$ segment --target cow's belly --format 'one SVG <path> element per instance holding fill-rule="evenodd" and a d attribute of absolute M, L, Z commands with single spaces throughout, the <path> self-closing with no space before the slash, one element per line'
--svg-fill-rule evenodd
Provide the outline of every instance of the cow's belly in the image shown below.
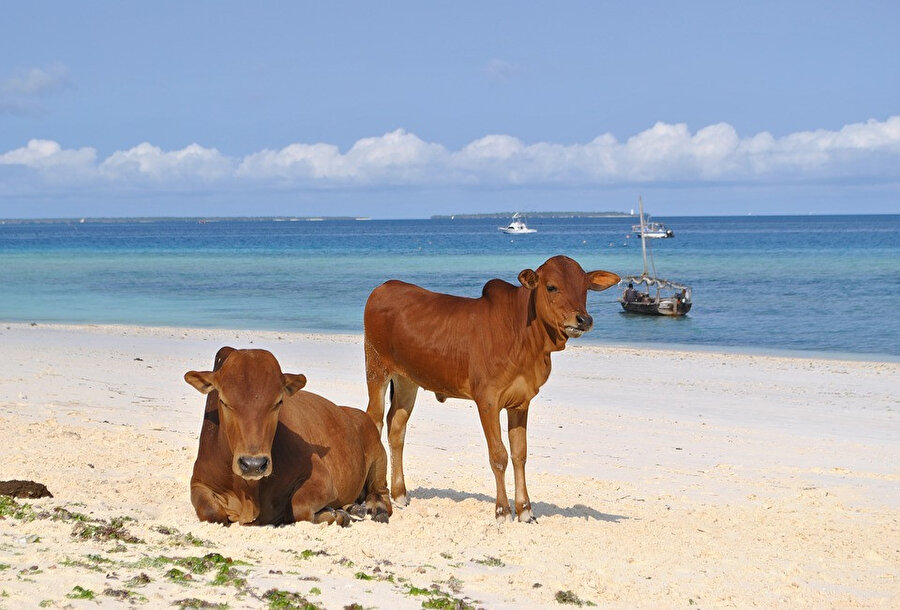
<path fill-rule="evenodd" d="M 447 398 L 474 399 L 471 387 L 468 379 L 462 379 L 451 370 L 428 371 L 408 366 L 403 367 L 397 367 L 399 373 L 423 389 Z"/>
<path fill-rule="evenodd" d="M 534 397 L 537 393 L 539 388 L 522 376 L 516 376 L 504 389 L 500 391 L 497 402 L 500 408 L 513 408 L 528 404 Z"/>

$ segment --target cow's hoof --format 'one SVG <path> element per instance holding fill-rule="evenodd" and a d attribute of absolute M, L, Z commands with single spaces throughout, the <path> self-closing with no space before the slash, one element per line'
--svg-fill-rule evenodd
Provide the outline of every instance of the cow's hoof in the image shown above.
<path fill-rule="evenodd" d="M 351 517 L 357 520 L 361 520 L 365 518 L 367 514 L 367 509 L 365 504 L 354 504 L 345 507 L 347 511 Z"/>
<path fill-rule="evenodd" d="M 505 523 L 513 521 L 513 516 L 508 508 L 497 507 L 495 513 L 496 519 L 499 526 Z"/>
<path fill-rule="evenodd" d="M 536 517 L 529 508 L 524 510 L 517 514 L 518 522 L 528 523 L 532 523 L 536 524 L 538 522 Z"/>
<path fill-rule="evenodd" d="M 383 510 L 378 510 L 372 515 L 372 520 L 379 523 L 385 523 L 385 524 L 389 522 L 389 515 L 387 511 Z"/>
<path fill-rule="evenodd" d="M 353 520 L 348 512 L 342 509 L 337 509 L 334 511 L 335 515 L 335 523 L 342 527 L 349 527 Z"/>
<path fill-rule="evenodd" d="M 392 504 L 394 507 L 403 508 L 409 505 L 409 500 L 408 496 L 404 494 L 396 497 L 392 498 Z"/>

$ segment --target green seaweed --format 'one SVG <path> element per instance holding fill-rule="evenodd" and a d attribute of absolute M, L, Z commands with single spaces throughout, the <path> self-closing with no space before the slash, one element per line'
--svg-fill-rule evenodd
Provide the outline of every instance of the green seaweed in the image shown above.
<path fill-rule="evenodd" d="M 127 531 L 124 526 L 125 521 L 130 519 L 121 517 L 117 517 L 109 520 L 108 522 L 104 520 L 97 520 L 88 522 L 82 521 L 77 521 L 70 536 L 84 540 L 109 541 L 113 540 L 126 543 L 135 544 L 143 544 L 144 541 L 134 536 Z"/>
<path fill-rule="evenodd" d="M 472 560 L 476 563 L 490 567 L 504 567 L 505 563 L 500 559 L 495 557 L 490 556 L 486 556 L 482 559 L 478 560 Z"/>
<path fill-rule="evenodd" d="M 37 518 L 37 516 L 30 504 L 25 503 L 21 504 L 17 502 L 14 498 L 10 496 L 0 495 L 0 517 L 9 517 L 24 521 L 31 521 Z"/>
<path fill-rule="evenodd" d="M 69 594 L 66 595 L 67 598 L 76 599 L 86 599 L 91 600 L 95 599 L 95 593 L 89 589 L 84 588 L 78 585 L 75 585 Z"/>
<path fill-rule="evenodd" d="M 574 593 L 569 590 L 564 591 L 560 590 L 555 594 L 555 599 L 558 603 L 563 604 L 576 605 L 580 607 L 585 605 L 590 606 L 596 606 L 593 602 L 582 600 Z"/>
<path fill-rule="evenodd" d="M 275 610 L 288 609 L 292 610 L 296 609 L 301 610 L 322 610 L 322 607 L 311 602 L 301 595 L 297 593 L 275 589 L 270 589 L 263 594 L 262 598 L 268 602 L 270 610 Z"/>

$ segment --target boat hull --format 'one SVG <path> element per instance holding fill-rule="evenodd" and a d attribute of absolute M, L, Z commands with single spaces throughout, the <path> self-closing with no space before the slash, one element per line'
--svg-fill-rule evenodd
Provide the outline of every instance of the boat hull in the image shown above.
<path fill-rule="evenodd" d="M 528 234 L 535 233 L 538 231 L 535 229 L 526 228 L 524 229 L 515 229 L 500 227 L 499 230 L 506 234 L 518 235 L 519 234 Z"/>
<path fill-rule="evenodd" d="M 689 312 L 692 304 L 689 302 L 677 302 L 666 299 L 658 302 L 643 302 L 639 301 L 625 302 L 620 302 L 624 312 L 646 315 L 665 316 L 674 317 L 683 316 Z"/>

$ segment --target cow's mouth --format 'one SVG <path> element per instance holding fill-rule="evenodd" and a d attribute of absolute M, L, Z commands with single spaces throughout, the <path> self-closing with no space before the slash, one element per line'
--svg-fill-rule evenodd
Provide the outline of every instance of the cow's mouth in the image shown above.
<path fill-rule="evenodd" d="M 259 474 L 261 475 L 241 475 L 242 478 L 249 481 L 257 481 L 262 479 L 269 475 L 265 474 L 267 475 Z"/>
<path fill-rule="evenodd" d="M 576 313 L 564 323 L 564 331 L 568 338 L 577 338 L 581 336 L 592 329 L 593 325 L 593 318 L 585 312 L 581 313 Z M 570 322 L 574 320 L 574 324 Z"/>
<path fill-rule="evenodd" d="M 570 338 L 578 338 L 584 334 L 585 330 L 577 326 L 566 325 L 565 328 L 565 334 Z"/>

